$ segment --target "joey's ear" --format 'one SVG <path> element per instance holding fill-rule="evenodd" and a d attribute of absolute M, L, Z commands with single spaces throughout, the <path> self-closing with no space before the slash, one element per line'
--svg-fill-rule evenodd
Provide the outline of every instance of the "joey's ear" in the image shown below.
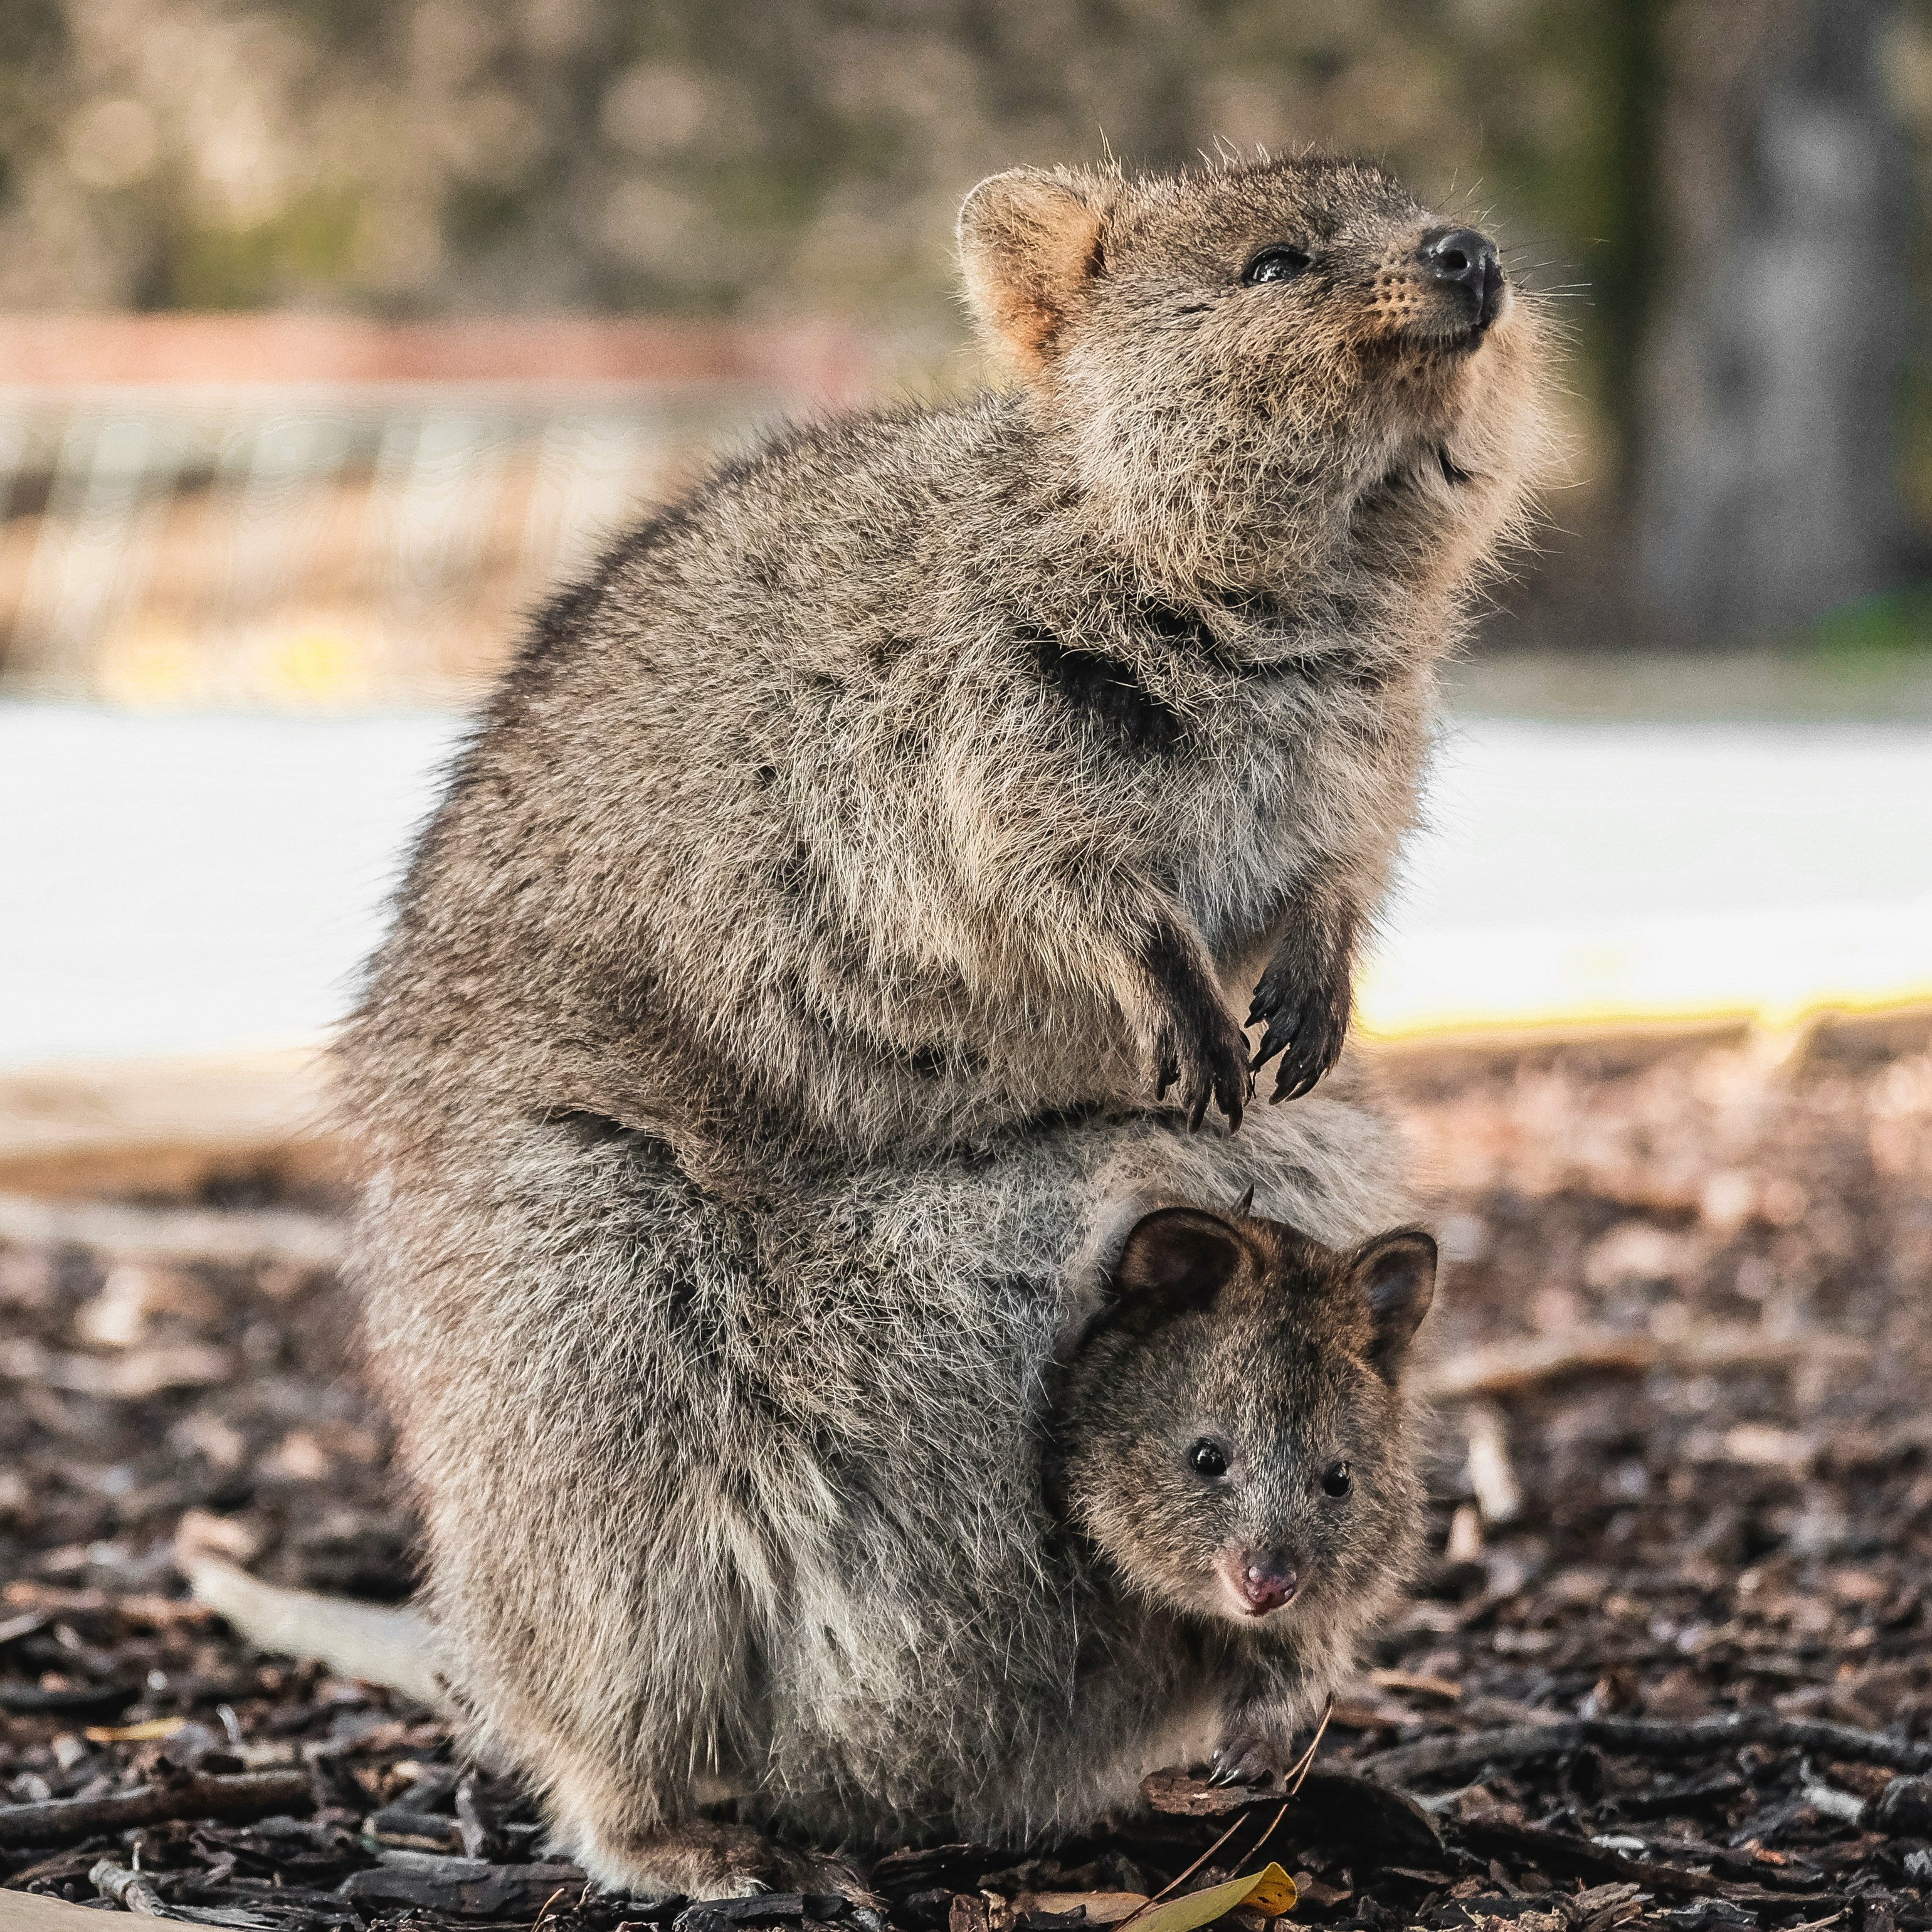
<path fill-rule="evenodd" d="M 1126 1303 L 1150 1299 L 1171 1304 L 1200 1305 L 1208 1302 L 1238 1270 L 1246 1250 L 1238 1233 L 1221 1216 L 1203 1210 L 1181 1207 L 1160 1209 L 1141 1219 L 1129 1234 L 1114 1270 L 1114 1286 Z"/>
<path fill-rule="evenodd" d="M 983 180 L 967 197 L 958 220 L 958 242 L 967 292 L 984 334 L 1026 376 L 1036 375 L 1051 356 L 1057 337 L 1082 302 L 1096 265 L 1106 212 L 1104 196 L 1093 188 L 1043 170 L 1022 167 Z"/>
<path fill-rule="evenodd" d="M 1376 1333 L 1372 1355 L 1378 1367 L 1391 1378 L 1400 1371 L 1411 1340 L 1432 1303 L 1437 1265 L 1437 1246 L 1432 1237 L 1422 1228 L 1405 1228 L 1370 1239 L 1356 1250 L 1352 1276 L 1372 1316 Z"/>

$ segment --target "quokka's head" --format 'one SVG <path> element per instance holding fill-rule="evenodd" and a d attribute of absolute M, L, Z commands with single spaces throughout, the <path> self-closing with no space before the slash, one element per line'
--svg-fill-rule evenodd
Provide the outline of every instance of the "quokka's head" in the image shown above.
<path fill-rule="evenodd" d="M 1280 1223 L 1175 1207 L 1150 1214 L 1134 1226 L 1069 1358 L 1056 1400 L 1049 1492 L 1065 1520 L 1094 1544 L 1128 1591 L 1186 1617 L 1283 1640 L 1352 1635 L 1394 1599 L 1418 1547 L 1423 1499 L 1403 1382 L 1412 1336 L 1432 1297 L 1436 1248 L 1422 1230 L 1400 1229 L 1346 1250 L 1329 1248 Z"/>
<path fill-rule="evenodd" d="M 1016 170 L 982 182 L 966 200 L 958 226 L 966 290 L 985 335 L 1027 381 L 1074 467 L 1078 493 L 1148 566 L 1180 584 L 1240 591 L 1354 554 L 1383 572 L 1447 587 L 1462 580 L 1522 516 L 1526 488 L 1546 458 L 1545 330 L 1485 235 L 1421 206 L 1388 174 L 1373 165 L 1307 157 L 1138 179 L 1115 170 Z"/>

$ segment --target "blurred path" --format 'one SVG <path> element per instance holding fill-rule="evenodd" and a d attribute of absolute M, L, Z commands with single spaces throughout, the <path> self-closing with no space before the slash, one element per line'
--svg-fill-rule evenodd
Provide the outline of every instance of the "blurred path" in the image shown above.
<path fill-rule="evenodd" d="M 436 772 L 460 727 L 441 715 L 332 720 L 231 715 L 172 716 L 6 704 L 0 710 L 0 1066 L 72 1056 L 121 1056 L 286 1044 L 315 1033 L 347 1010 L 358 964 L 375 942 L 400 854 L 433 800 Z"/>
<path fill-rule="evenodd" d="M 1364 1018 L 1371 1030 L 1390 1034 L 1502 1023 L 1757 1013 L 1775 1024 L 1816 1004 L 1861 1006 L 1932 997 L 1932 724 L 1559 723 L 1464 720 L 1454 725 L 1438 758 L 1426 807 L 1430 827 L 1412 846 L 1383 944 L 1359 989 Z"/>
<path fill-rule="evenodd" d="M 1483 720 L 1456 725 L 1438 763 L 1427 832 L 1411 850 L 1406 890 L 1361 990 L 1366 1021 L 1382 1032 L 1515 1020 L 1762 1010 L 1775 1019 L 1814 1001 L 1932 994 L 1932 725 L 1558 724 Z M 461 726 L 442 715 L 326 719 L 218 715 L 169 717 L 8 704 L 0 712 L 0 1065 L 284 1045 L 315 1034 L 347 1010 L 358 964 L 380 932 L 385 896 Z"/>

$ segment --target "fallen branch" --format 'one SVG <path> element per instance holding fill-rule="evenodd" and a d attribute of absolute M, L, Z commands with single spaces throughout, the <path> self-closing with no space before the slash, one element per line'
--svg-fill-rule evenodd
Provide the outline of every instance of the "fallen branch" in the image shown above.
<path fill-rule="evenodd" d="M 1783 1889 L 1731 1880 L 1648 1858 L 1638 1858 L 1548 1828 L 1480 1814 L 1459 1823 L 1456 1834 L 1468 1847 L 1488 1856 L 1501 1856 L 1510 1863 L 1532 1863 L 1542 1871 L 1604 1882 L 1618 1882 L 1654 1893 L 1725 1898 L 1735 1903 L 1801 1908 L 1832 1901 L 1828 1894 L 1815 1890 Z"/>
<path fill-rule="evenodd" d="M 574 1866 L 561 1864 L 494 1864 L 466 1858 L 423 1858 L 403 1865 L 388 1864 L 352 1874 L 340 1888 L 341 1896 L 356 1905 L 398 1905 L 432 1910 L 456 1916 L 524 1917 L 538 1912 L 561 1892 L 580 1896 L 587 1884 L 584 1873 Z M 768 1894 L 760 1895 L 760 1916 L 777 1915 L 769 1910 L 780 1902 Z"/>
<path fill-rule="evenodd" d="M 151 1594 L 110 1594 L 98 1589 L 62 1588 L 22 1579 L 0 1586 L 0 1604 L 22 1606 L 40 1617 L 109 1615 L 137 1627 L 164 1630 L 208 1622 L 214 1613 L 199 1603 Z M 0 1634 L 13 1628 L 11 1622 L 0 1626 Z"/>
<path fill-rule="evenodd" d="M 1350 1768 L 1385 1786 L 1402 1786 L 1426 1776 L 1475 1774 L 1486 1766 L 1519 1763 L 1592 1745 L 1632 1755 L 1672 1758 L 1720 1754 L 1749 1742 L 1819 1754 L 1841 1760 L 1870 1762 L 1905 1773 L 1932 1771 L 1932 1745 L 1823 1721 L 1789 1718 L 1768 1712 L 1745 1712 L 1687 1722 L 1630 1718 L 1575 1718 L 1431 1738 L 1370 1754 Z"/>
<path fill-rule="evenodd" d="M 141 1400 L 171 1389 L 218 1385 L 230 1379 L 235 1371 L 235 1358 L 230 1351 L 207 1344 L 190 1342 L 143 1348 L 112 1358 L 57 1353 L 29 1339 L 0 1343 L 0 1378 L 41 1385 L 96 1398 L 116 1400 Z"/>
<path fill-rule="evenodd" d="M 1788 1336 L 1772 1336 L 1756 1328 L 1730 1324 L 1695 1328 L 1670 1337 L 1592 1326 L 1558 1334 L 1524 1336 L 1466 1351 L 1427 1366 L 1421 1378 L 1424 1394 L 1436 1401 L 1452 1401 L 1511 1394 L 1552 1381 L 1591 1374 L 1640 1374 L 1659 1368 L 1689 1372 L 1757 1367 L 1788 1367 L 1808 1362 L 1863 1359 L 1872 1352 L 1868 1344 L 1854 1336 L 1827 1331 Z"/>
<path fill-rule="evenodd" d="M 76 1246 L 142 1260 L 244 1266 L 275 1261 L 316 1269 L 337 1268 L 344 1257 L 345 1233 L 340 1222 L 286 1208 L 225 1211 L 191 1208 L 159 1208 L 115 1203 L 46 1199 L 26 1195 L 0 1192 L 0 1242 L 22 1246 Z"/>
<path fill-rule="evenodd" d="M 246 1820 L 274 1813 L 312 1809 L 314 1794 L 306 1772 L 275 1771 L 224 1775 L 190 1773 L 94 1798 L 70 1798 L 0 1806 L 0 1848 L 50 1846 L 148 1824 L 181 1820 Z"/>

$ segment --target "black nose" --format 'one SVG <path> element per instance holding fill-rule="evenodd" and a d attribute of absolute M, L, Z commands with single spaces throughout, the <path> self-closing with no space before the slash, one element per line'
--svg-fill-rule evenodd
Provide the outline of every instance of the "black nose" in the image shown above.
<path fill-rule="evenodd" d="M 1474 302 L 1474 322 L 1480 327 L 1493 320 L 1500 304 L 1504 279 L 1495 244 L 1479 232 L 1468 229 L 1434 231 L 1423 238 L 1418 256 L 1426 272 L 1439 281 L 1456 284 L 1468 290 Z"/>

